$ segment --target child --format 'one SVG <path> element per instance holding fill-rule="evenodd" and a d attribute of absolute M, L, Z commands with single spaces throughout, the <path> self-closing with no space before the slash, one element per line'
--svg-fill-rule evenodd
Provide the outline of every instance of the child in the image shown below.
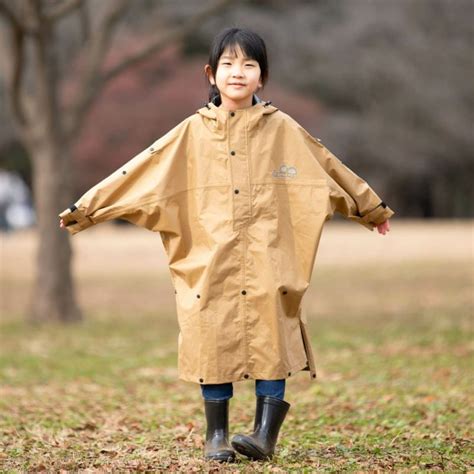
<path fill-rule="evenodd" d="M 72 206 L 59 214 L 61 227 L 74 234 L 104 221 L 121 218 L 160 234 L 169 262 L 170 273 L 175 290 L 179 331 L 178 342 L 178 366 L 180 379 L 201 384 L 207 425 L 205 458 L 223 461 L 235 461 L 235 450 L 251 459 L 269 459 L 273 456 L 280 428 L 291 405 L 284 400 L 285 379 L 301 370 L 309 371 L 312 381 L 316 378 L 313 354 L 306 327 L 306 317 L 300 303 L 309 284 L 324 222 L 337 212 L 373 231 L 375 226 L 382 235 L 389 231 L 389 219 L 394 213 L 367 184 L 294 120 L 269 102 L 262 101 L 254 94 L 267 83 L 268 68 L 265 44 L 260 36 L 246 29 L 227 28 L 214 39 L 205 73 L 210 83 L 209 102 L 88 191 Z M 228 410 L 234 381 L 255 379 L 256 407 L 253 434 L 238 434 L 228 441 Z"/>

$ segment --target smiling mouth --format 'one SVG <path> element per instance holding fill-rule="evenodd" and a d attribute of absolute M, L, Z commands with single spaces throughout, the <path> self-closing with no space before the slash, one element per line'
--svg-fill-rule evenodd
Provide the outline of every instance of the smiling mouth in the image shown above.
<path fill-rule="evenodd" d="M 245 86 L 245 84 L 231 83 L 233 84 L 229 84 L 232 86 Z"/>

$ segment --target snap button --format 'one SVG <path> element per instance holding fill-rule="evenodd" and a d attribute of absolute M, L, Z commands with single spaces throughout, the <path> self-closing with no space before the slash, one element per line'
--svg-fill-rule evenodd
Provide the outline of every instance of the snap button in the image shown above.
<path fill-rule="evenodd" d="M 153 152 L 154 150 L 153 146 L 152 148 L 151 146 L 150 151 Z"/>
<path fill-rule="evenodd" d="M 200 296 L 201 295 L 197 294 L 197 298 L 200 298 Z"/>
<path fill-rule="evenodd" d="M 242 295 L 246 295 L 246 290 L 242 290 L 241 294 L 242 292 Z"/>
<path fill-rule="evenodd" d="M 174 293 L 177 294 L 177 292 L 178 291 L 174 290 Z"/>
<path fill-rule="evenodd" d="M 288 372 L 288 376 L 291 376 L 291 372 Z"/>
<path fill-rule="evenodd" d="M 316 378 L 316 374 L 312 374 L 312 377 L 315 378 Z"/>
<path fill-rule="evenodd" d="M 285 295 L 287 294 L 287 290 L 283 290 L 282 294 L 283 292 L 283 295 Z"/>
<path fill-rule="evenodd" d="M 199 380 L 199 382 L 203 383 L 201 382 L 205 381 L 201 378 Z"/>
<path fill-rule="evenodd" d="M 236 154 L 235 151 L 231 151 L 230 153 L 231 155 L 235 155 Z"/>
<path fill-rule="evenodd" d="M 230 112 L 230 114 L 232 117 L 235 116 L 235 112 Z"/>
<path fill-rule="evenodd" d="M 125 169 L 123 172 L 122 170 L 122 174 L 125 175 L 126 173 Z"/>
<path fill-rule="evenodd" d="M 233 193 L 238 194 L 239 192 L 239 190 L 237 189 L 233 191 L 235 192 Z"/>
<path fill-rule="evenodd" d="M 248 376 L 250 375 L 246 374 L 245 373 L 244 378 L 248 379 L 250 377 Z"/>

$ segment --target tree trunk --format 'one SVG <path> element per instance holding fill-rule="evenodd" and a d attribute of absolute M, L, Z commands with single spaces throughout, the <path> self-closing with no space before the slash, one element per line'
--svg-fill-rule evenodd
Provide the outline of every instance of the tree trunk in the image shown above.
<path fill-rule="evenodd" d="M 48 321 L 65 322 L 73 322 L 82 320 L 82 314 L 75 299 L 74 282 L 72 276 L 72 251 L 69 234 L 59 227 L 59 221 L 58 214 L 71 204 L 71 178 L 73 174 L 71 168 L 71 155 L 67 146 L 53 143 L 49 140 L 44 140 L 29 150 L 32 158 L 34 171 L 33 192 L 37 218 L 37 231 L 38 239 L 36 272 L 33 291 L 28 314 L 29 321 L 33 323 L 40 323 Z"/>

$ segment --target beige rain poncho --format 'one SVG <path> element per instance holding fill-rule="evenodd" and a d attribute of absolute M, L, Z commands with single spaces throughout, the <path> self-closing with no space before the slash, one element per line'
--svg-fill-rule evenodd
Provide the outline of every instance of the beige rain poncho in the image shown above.
<path fill-rule="evenodd" d="M 272 105 L 257 98 L 256 105 L 229 112 L 209 102 L 89 190 L 72 206 L 59 214 L 72 235 L 92 226 L 115 218 L 121 218 L 160 234 L 167 256 L 175 293 L 179 327 L 178 346 L 179 379 L 196 383 L 215 384 L 250 379 L 282 379 L 306 369 L 312 379 L 316 378 L 314 358 L 307 330 L 307 319 L 301 303 L 309 284 L 324 223 L 337 212 L 371 230 L 394 214 L 368 184 L 348 168 L 318 140 L 314 138 L 292 118 Z"/>

